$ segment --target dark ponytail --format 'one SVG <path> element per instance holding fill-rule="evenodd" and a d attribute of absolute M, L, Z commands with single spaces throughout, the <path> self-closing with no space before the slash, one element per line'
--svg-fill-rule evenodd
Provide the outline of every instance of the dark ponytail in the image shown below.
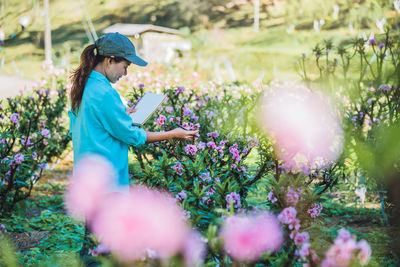
<path fill-rule="evenodd" d="M 71 99 L 71 104 L 73 113 L 77 113 L 80 107 L 82 99 L 84 88 L 91 72 L 97 64 L 103 61 L 105 57 L 94 53 L 96 46 L 93 44 L 86 47 L 83 51 L 80 58 L 81 63 L 79 67 L 73 72 L 71 76 L 72 86 L 70 95 Z"/>

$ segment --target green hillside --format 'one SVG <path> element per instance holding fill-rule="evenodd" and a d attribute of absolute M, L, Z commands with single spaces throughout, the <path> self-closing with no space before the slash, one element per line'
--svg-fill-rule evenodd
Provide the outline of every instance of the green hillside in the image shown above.
<path fill-rule="evenodd" d="M 260 0 L 260 31 L 256 34 L 253 29 L 254 8 L 253 1 L 245 0 L 222 1 L 212 0 L 207 1 L 189 0 L 184 1 L 176 0 L 141 0 L 131 1 L 93 0 L 89 1 L 79 0 L 51 0 L 50 7 L 54 64 L 61 67 L 75 66 L 79 59 L 79 55 L 83 48 L 90 40 L 85 30 L 87 23 L 86 16 L 90 17 L 98 35 L 106 27 L 118 22 L 127 23 L 147 23 L 181 29 L 185 36 L 192 41 L 193 49 L 186 57 L 185 64 L 210 73 L 209 78 L 213 78 L 216 68 L 220 68 L 224 78 L 230 78 L 226 69 L 226 63 L 231 64 L 238 80 L 252 81 L 260 77 L 265 81 L 275 78 L 298 78 L 294 68 L 294 61 L 301 53 L 309 51 L 318 42 L 327 38 L 341 39 L 350 38 L 349 31 L 343 24 L 349 22 L 363 26 L 373 19 L 364 19 L 348 18 L 352 11 L 347 9 L 352 6 L 351 1 L 323 1 L 325 6 L 309 5 L 304 1 L 305 5 L 299 6 L 297 1 Z M 6 33 L 5 45 L 0 52 L 0 59 L 5 63 L 0 69 L 0 74 L 19 75 L 31 79 L 39 77 L 44 54 L 44 24 L 43 1 L 37 0 L 11 0 L 2 2 L 0 26 Z M 347 11 L 340 14 L 344 19 L 333 20 L 331 15 L 332 5 L 337 2 Z M 318 17 L 326 19 L 326 24 L 320 34 L 316 34 L 312 27 L 313 18 Z M 24 33 L 18 22 L 22 16 L 28 16 L 32 19 Z M 366 0 L 363 6 L 358 7 L 360 12 L 365 12 L 361 8 L 379 0 Z M 291 32 L 286 30 L 293 22 L 297 28 Z"/>

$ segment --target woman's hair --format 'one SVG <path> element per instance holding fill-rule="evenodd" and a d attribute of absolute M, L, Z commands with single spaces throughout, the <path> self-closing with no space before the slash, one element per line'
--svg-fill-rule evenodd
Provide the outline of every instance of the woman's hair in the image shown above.
<path fill-rule="evenodd" d="M 80 58 L 80 64 L 78 68 L 74 70 L 71 76 L 72 86 L 70 95 L 71 99 L 71 110 L 76 114 L 80 107 L 83 95 L 84 89 L 91 72 L 95 67 L 99 63 L 103 61 L 107 57 L 94 53 L 96 46 L 93 44 L 86 47 L 83 51 Z M 116 62 L 120 62 L 126 59 L 119 57 L 113 57 L 112 59 Z"/>

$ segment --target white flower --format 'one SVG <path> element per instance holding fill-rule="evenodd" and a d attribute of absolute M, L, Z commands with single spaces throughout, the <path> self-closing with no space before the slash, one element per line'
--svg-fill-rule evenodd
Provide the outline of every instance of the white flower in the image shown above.
<path fill-rule="evenodd" d="M 387 19 L 383 18 L 380 20 L 377 19 L 376 21 L 376 25 L 378 29 L 379 29 L 381 33 L 384 33 L 385 32 L 384 28 L 385 22 L 386 24 L 386 20 Z"/>
<path fill-rule="evenodd" d="M 325 22 L 322 18 L 320 21 L 316 20 L 314 20 L 314 30 L 317 32 L 315 33 L 319 33 L 322 27 L 322 26 Z"/>
<path fill-rule="evenodd" d="M 294 24 L 290 24 L 286 29 L 286 30 L 288 34 L 292 34 L 293 33 L 295 29 L 295 25 Z"/>
<path fill-rule="evenodd" d="M 334 10 L 333 17 L 334 19 L 338 19 L 339 15 L 339 8 L 340 10 L 339 5 L 335 4 L 333 8 Z"/>
<path fill-rule="evenodd" d="M 397 12 L 400 13 L 400 0 L 394 0 L 394 7 Z"/>

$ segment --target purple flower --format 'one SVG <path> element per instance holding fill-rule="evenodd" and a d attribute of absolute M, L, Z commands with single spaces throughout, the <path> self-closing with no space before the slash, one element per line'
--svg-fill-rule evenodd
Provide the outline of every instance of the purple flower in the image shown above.
<path fill-rule="evenodd" d="M 226 140 L 224 140 L 220 142 L 220 145 L 223 146 L 230 141 Z"/>
<path fill-rule="evenodd" d="M 219 146 L 215 148 L 218 152 L 220 156 L 223 156 L 224 154 L 223 147 L 221 146 Z"/>
<path fill-rule="evenodd" d="M 20 114 L 16 113 L 13 113 L 10 117 L 10 121 L 14 123 L 15 124 L 17 123 L 20 118 Z"/>
<path fill-rule="evenodd" d="M 199 176 L 202 180 L 203 181 L 211 182 L 211 177 L 210 172 L 205 172 L 199 175 Z"/>
<path fill-rule="evenodd" d="M 176 163 L 173 167 L 172 165 L 172 169 L 174 169 L 177 174 L 181 176 L 183 171 L 182 164 L 180 162 L 176 162 Z"/>
<path fill-rule="evenodd" d="M 181 200 L 185 199 L 187 198 L 187 194 L 186 194 L 185 190 L 182 190 L 181 192 L 176 195 L 176 199 Z"/>
<path fill-rule="evenodd" d="M 204 151 L 205 147 L 205 143 L 203 142 L 199 142 L 197 146 L 198 149 Z"/>
<path fill-rule="evenodd" d="M 48 129 L 43 129 L 41 132 L 42 136 L 46 138 L 50 138 L 51 137 L 50 132 Z"/>
<path fill-rule="evenodd" d="M 141 89 L 144 88 L 144 84 L 142 83 L 141 83 L 137 86 Z"/>
<path fill-rule="evenodd" d="M 17 164 L 21 164 L 23 162 L 24 158 L 24 157 L 23 155 L 18 153 L 18 155 L 17 153 L 14 157 L 14 162 Z"/>
<path fill-rule="evenodd" d="M 217 138 L 219 135 L 217 131 L 213 131 L 215 132 L 207 133 L 207 135 L 208 137 L 212 137 Z"/>
<path fill-rule="evenodd" d="M 0 110 L 3 110 L 3 106 L 1 104 L 0 106 Z"/>
<path fill-rule="evenodd" d="M 197 116 L 193 116 L 192 115 L 191 120 L 195 122 L 196 120 L 197 122 L 199 118 Z"/>
<path fill-rule="evenodd" d="M 184 87 L 183 86 L 180 86 L 176 89 L 178 90 L 175 90 L 174 94 L 177 95 L 181 94 L 180 93 L 184 91 Z"/>
<path fill-rule="evenodd" d="M 226 196 L 227 205 L 227 209 L 229 209 L 232 202 L 232 206 L 233 204 L 235 208 L 240 208 L 241 206 L 241 201 L 240 196 L 239 194 L 235 192 L 232 192 Z"/>
<path fill-rule="evenodd" d="M 370 39 L 369 42 L 371 45 L 375 45 L 376 44 L 376 40 L 374 39 Z"/>
<path fill-rule="evenodd" d="M 195 155 L 197 153 L 197 149 L 195 145 L 190 144 L 185 146 L 185 151 L 187 155 Z"/>
<path fill-rule="evenodd" d="M 379 49 L 383 49 L 385 46 L 385 44 L 383 43 L 381 43 L 378 45 Z"/>
<path fill-rule="evenodd" d="M 193 110 L 192 112 L 189 108 L 184 108 L 183 111 L 183 116 L 190 116 L 193 114 Z"/>
<path fill-rule="evenodd" d="M 43 164 L 38 164 L 38 167 L 41 169 L 45 169 L 47 165 L 46 163 L 41 163 Z"/>
<path fill-rule="evenodd" d="M 173 107 L 169 106 L 168 106 L 164 108 L 166 109 L 164 110 L 168 113 L 174 112 L 172 111 L 174 110 Z"/>
<path fill-rule="evenodd" d="M 383 84 L 381 85 L 380 85 L 378 89 L 380 90 L 387 91 L 389 92 L 391 89 L 390 85 L 388 84 Z"/>

